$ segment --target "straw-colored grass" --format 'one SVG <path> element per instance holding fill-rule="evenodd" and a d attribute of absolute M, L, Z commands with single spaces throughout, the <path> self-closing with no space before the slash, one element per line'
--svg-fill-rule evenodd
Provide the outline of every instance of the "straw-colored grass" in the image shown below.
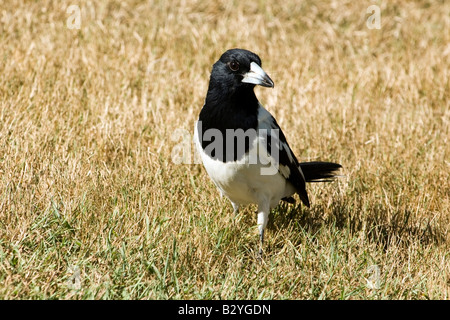
<path fill-rule="evenodd" d="M 449 155 L 450 1 L 442 1 L 224 1 L 30 1 L 6 0 L 0 10 L 0 299 L 92 298 L 97 299 L 258 299 L 449 299 L 450 290 L 450 210 Z M 317 159 L 342 163 L 346 177 L 332 183 L 308 185 L 312 208 L 284 205 L 273 211 L 266 236 L 264 262 L 257 261 L 258 240 L 254 205 L 233 216 L 231 204 L 221 197 L 201 165 L 176 163 L 172 160 L 183 140 L 179 133 L 190 133 L 205 98 L 211 66 L 227 48 L 242 47 L 261 55 L 264 68 L 275 82 L 275 89 L 255 88 L 258 98 L 277 119 L 300 161 Z M 381 10 L 381 29 L 368 29 L 366 8 L 377 3 Z M 81 9 L 81 29 L 69 29 L 67 8 L 74 3 Z"/>

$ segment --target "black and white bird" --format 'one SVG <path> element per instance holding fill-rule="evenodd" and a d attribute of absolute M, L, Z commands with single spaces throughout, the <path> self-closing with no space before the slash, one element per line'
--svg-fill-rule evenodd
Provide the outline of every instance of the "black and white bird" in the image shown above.
<path fill-rule="evenodd" d="M 262 246 L 270 210 L 278 205 L 281 199 L 290 202 L 296 201 L 292 197 L 296 192 L 303 203 L 309 208 L 310 204 L 306 188 L 306 182 L 328 181 L 336 177 L 341 164 L 327 162 L 309 162 L 299 163 L 287 142 L 285 135 L 274 118 L 259 102 L 254 92 L 255 85 L 274 87 L 273 81 L 261 67 L 261 60 L 258 55 L 243 49 L 232 49 L 225 52 L 213 66 L 206 98 L 194 130 L 194 139 L 206 171 L 221 193 L 229 199 L 236 213 L 241 205 L 258 204 L 257 222 L 261 241 L 260 254 L 262 253 Z"/>

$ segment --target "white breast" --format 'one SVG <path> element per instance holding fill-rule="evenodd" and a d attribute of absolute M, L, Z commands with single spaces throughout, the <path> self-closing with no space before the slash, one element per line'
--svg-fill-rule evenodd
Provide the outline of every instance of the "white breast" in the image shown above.
<path fill-rule="evenodd" d="M 259 204 L 262 202 L 269 202 L 271 207 L 275 207 L 281 198 L 291 196 L 295 191 L 294 187 L 278 172 L 277 167 L 274 166 L 273 161 L 267 154 L 265 141 L 262 137 L 258 135 L 251 142 L 249 152 L 240 161 L 234 162 L 224 162 L 212 158 L 204 152 L 199 141 L 196 122 L 194 130 L 194 140 L 198 151 L 200 155 L 205 168 L 211 178 L 223 195 L 227 196 L 233 203 L 237 204 L 246 205 L 252 203 Z M 266 174 L 271 171 L 273 174 Z"/>

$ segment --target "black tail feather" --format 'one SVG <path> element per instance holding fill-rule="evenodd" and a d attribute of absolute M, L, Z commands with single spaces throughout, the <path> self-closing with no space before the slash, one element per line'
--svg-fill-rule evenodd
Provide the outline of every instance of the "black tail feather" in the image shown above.
<path fill-rule="evenodd" d="M 334 180 L 338 176 L 338 171 L 342 166 L 336 163 L 315 161 L 313 162 L 306 162 L 300 163 L 300 167 L 304 175 L 306 182 L 325 182 Z"/>

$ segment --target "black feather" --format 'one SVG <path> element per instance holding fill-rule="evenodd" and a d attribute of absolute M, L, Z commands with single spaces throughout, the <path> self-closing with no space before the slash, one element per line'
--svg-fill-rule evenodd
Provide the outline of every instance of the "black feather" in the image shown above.
<path fill-rule="evenodd" d="M 253 90 L 254 84 L 241 83 L 242 77 L 240 73 L 248 71 L 248 67 L 252 61 L 261 64 L 260 58 L 255 54 L 246 50 L 231 49 L 225 52 L 217 62 L 213 65 L 207 94 L 204 105 L 199 116 L 199 120 L 202 129 L 199 136 L 203 137 L 205 132 L 210 129 L 215 129 L 220 131 L 223 139 L 223 150 L 217 154 L 209 154 L 213 159 L 217 159 L 224 162 L 240 160 L 249 151 L 249 140 L 245 140 L 245 147 L 242 151 L 237 149 L 237 144 L 227 140 L 226 129 L 232 130 L 241 129 L 245 132 L 249 129 L 256 129 L 258 124 L 257 115 L 259 103 Z M 227 63 L 232 60 L 236 60 L 240 62 L 241 68 L 239 74 L 235 74 L 227 67 Z M 212 141 L 202 140 L 201 141 L 204 150 Z M 226 150 L 226 146 L 234 146 L 234 150 Z"/>
<path fill-rule="evenodd" d="M 307 207 L 311 207 L 306 189 L 306 180 L 303 175 L 298 161 L 291 149 L 283 132 L 274 118 L 271 118 L 272 124 L 272 129 L 278 129 L 279 137 L 278 136 L 279 142 L 278 155 L 279 157 L 278 161 L 280 166 L 285 166 L 289 168 L 289 175 L 284 177 L 293 184 L 300 198 Z M 267 144 L 267 148 L 270 155 L 272 140 L 270 135 L 268 135 Z M 279 173 L 283 175 L 282 171 Z"/>
<path fill-rule="evenodd" d="M 338 177 L 337 172 L 342 167 L 340 164 L 329 162 L 324 162 L 317 161 L 313 162 L 304 162 L 300 163 L 300 167 L 304 175 L 306 182 L 324 182 L 331 181 Z"/>

